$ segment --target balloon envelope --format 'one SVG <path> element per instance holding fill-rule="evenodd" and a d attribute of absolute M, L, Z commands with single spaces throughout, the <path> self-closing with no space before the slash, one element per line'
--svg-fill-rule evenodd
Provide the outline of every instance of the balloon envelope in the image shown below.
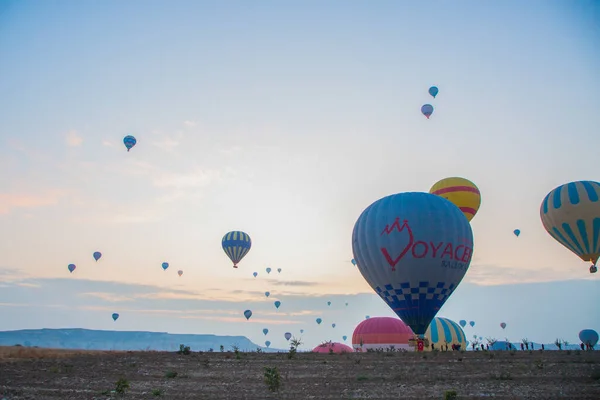
<path fill-rule="evenodd" d="M 270 296 L 270 292 L 266 291 L 268 292 L 265 292 L 265 296 L 268 297 Z"/>
<path fill-rule="evenodd" d="M 520 229 L 515 229 L 513 232 L 515 235 L 516 236 L 518 237 L 519 236 L 521 232 Z"/>
<path fill-rule="evenodd" d="M 93 253 L 93 258 L 96 260 L 94 261 L 98 261 L 102 256 L 101 252 L 96 251 L 96 252 Z"/>
<path fill-rule="evenodd" d="M 473 327 L 475 326 L 475 322 L 474 321 L 470 321 L 469 324 L 472 328 Z"/>
<path fill-rule="evenodd" d="M 71 274 L 76 268 L 76 265 L 74 264 L 69 264 L 68 266 L 68 270 L 70 271 Z"/>
<path fill-rule="evenodd" d="M 331 305 L 331 301 L 328 301 L 327 304 L 329 307 Z"/>
<path fill-rule="evenodd" d="M 466 320 L 460 320 L 459 322 L 460 326 L 464 328 L 467 324 Z"/>
<path fill-rule="evenodd" d="M 428 104 L 426 104 L 421 107 L 421 111 L 423 115 L 425 115 L 428 120 L 431 115 L 432 115 L 434 109 L 432 105 Z"/>
<path fill-rule="evenodd" d="M 327 354 L 332 352 L 335 353 L 352 353 L 354 349 L 344 344 L 336 342 L 332 343 L 328 342 L 317 346 L 311 352 L 320 353 L 325 353 Z"/>
<path fill-rule="evenodd" d="M 283 270 L 280 268 L 277 269 L 278 273 L 279 273 Z"/>
<path fill-rule="evenodd" d="M 163 270 L 164 270 L 168 269 L 169 265 L 169 263 L 167 262 L 163 262 L 161 266 L 162 266 Z"/>
<path fill-rule="evenodd" d="M 584 261 L 589 261 L 593 264 L 597 262 L 600 255 L 600 183 L 593 181 L 576 181 L 559 186 L 547 194 L 540 207 L 540 215 L 544 228 L 555 240 L 574 253 Z"/>
<path fill-rule="evenodd" d="M 500 325 L 502 329 L 505 329 L 507 325 L 505 322 L 502 322 Z"/>
<path fill-rule="evenodd" d="M 136 145 L 137 141 L 135 137 L 131 135 L 128 135 L 124 137 L 123 142 L 129 153 L 130 149 Z"/>
<path fill-rule="evenodd" d="M 434 98 L 436 97 L 439 91 L 439 89 L 435 86 L 431 86 L 428 91 L 430 95 Z"/>
<path fill-rule="evenodd" d="M 271 342 L 267 340 L 266 342 L 265 340 L 265 344 L 267 348 L 270 346 Z"/>
<path fill-rule="evenodd" d="M 592 347 L 593 347 L 598 343 L 599 337 L 598 333 L 594 330 L 590 329 L 585 329 L 579 332 L 579 338 L 581 342 Z"/>
<path fill-rule="evenodd" d="M 430 188 L 429 193 L 440 196 L 450 201 L 460 209 L 469 221 L 471 221 L 478 211 L 481 203 L 481 197 L 479 189 L 474 183 L 467 179 L 460 177 L 448 177 L 437 182 Z"/>
<path fill-rule="evenodd" d="M 345 342 L 347 340 L 347 336 L 345 335 L 342 337 Z"/>
<path fill-rule="evenodd" d="M 253 276 L 256 277 L 257 277 L 258 273 L 257 272 L 253 272 Z"/>
<path fill-rule="evenodd" d="M 113 313 L 112 315 L 112 319 L 115 321 L 119 318 L 119 314 L 117 313 Z"/>
<path fill-rule="evenodd" d="M 321 324 L 322 320 L 321 318 L 317 318 L 316 320 L 317 324 Z"/>
<path fill-rule="evenodd" d="M 177 272 L 180 277 L 182 276 L 183 272 L 184 271 L 180 270 Z"/>
<path fill-rule="evenodd" d="M 412 350 L 409 346 L 409 340 L 415 336 L 411 328 L 398 318 L 388 317 L 373 317 L 358 324 L 354 330 L 352 337 L 352 345 L 358 351 L 366 351 L 370 349 L 376 349 L 383 348 L 384 350 L 393 349 L 398 350 L 402 349 L 407 350 Z"/>
<path fill-rule="evenodd" d="M 284 335 L 285 339 L 288 340 L 292 337 L 292 334 L 290 332 L 286 332 Z"/>
<path fill-rule="evenodd" d="M 249 319 L 252 315 L 252 311 L 250 310 L 245 310 L 244 312 L 244 316 L 245 316 L 248 321 Z"/>
<path fill-rule="evenodd" d="M 247 233 L 239 231 L 232 231 L 224 235 L 222 239 L 222 247 L 224 251 L 233 263 L 233 267 L 237 269 L 237 265 L 244 257 L 249 251 L 251 247 L 251 241 L 250 237 Z"/>
<path fill-rule="evenodd" d="M 281 303 L 280 301 L 275 301 L 274 304 L 277 309 L 280 307 Z"/>
<path fill-rule="evenodd" d="M 336 324 L 334 323 L 332 323 L 332 328 L 335 328 L 336 326 Z"/>
<path fill-rule="evenodd" d="M 429 344 L 433 343 L 435 347 L 439 350 L 442 345 L 447 343 L 450 348 L 453 344 L 460 345 L 462 350 L 466 350 L 466 342 L 467 342 L 465 334 L 462 328 L 455 322 L 447 318 L 435 317 L 426 331 L 425 337 L 429 340 Z M 431 350 L 430 345 L 426 350 Z"/>
<path fill-rule="evenodd" d="M 473 236 L 470 224 L 460 210 L 448 200 L 432 194 L 415 192 L 397 194 L 385 197 L 371 204 L 361 215 L 354 226 L 352 241 L 354 257 L 358 262 L 359 271 L 375 291 L 402 320 L 418 335 L 424 335 L 427 328 L 439 310 L 462 280 L 470 264 L 473 247 Z"/>
<path fill-rule="evenodd" d="M 355 267 L 357 264 L 356 260 L 354 259 L 352 259 L 351 262 Z"/>
<path fill-rule="evenodd" d="M 266 271 L 269 275 L 271 271 L 271 268 L 268 267 L 267 269 L 266 267 Z"/>
<path fill-rule="evenodd" d="M 263 334 L 266 335 L 268 334 L 269 330 L 266 328 L 263 329 Z"/>

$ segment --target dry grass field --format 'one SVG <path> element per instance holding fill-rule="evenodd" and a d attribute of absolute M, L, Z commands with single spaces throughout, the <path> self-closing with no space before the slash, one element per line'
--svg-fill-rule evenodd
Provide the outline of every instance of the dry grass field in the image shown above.
<path fill-rule="evenodd" d="M 290 360 L 287 353 L 193 353 L 186 355 L 162 352 L 121 352 L 60 350 L 17 347 L 0 347 L 0 399 L 108 399 L 112 398 L 135 399 L 441 399 L 478 399 L 483 398 L 506 399 L 600 399 L 600 351 L 591 352 L 569 351 L 496 352 L 398 353 L 324 354 L 300 353 Z M 265 378 L 265 368 L 275 368 L 280 377 L 280 389 L 271 392 Z"/>

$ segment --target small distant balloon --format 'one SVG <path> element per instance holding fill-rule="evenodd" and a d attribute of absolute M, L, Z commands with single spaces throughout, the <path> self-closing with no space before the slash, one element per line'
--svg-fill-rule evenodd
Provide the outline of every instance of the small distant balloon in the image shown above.
<path fill-rule="evenodd" d="M 317 324 L 321 324 L 322 320 L 321 318 L 317 318 L 316 320 Z"/>
<path fill-rule="evenodd" d="M 112 315 L 112 319 L 115 321 L 119 318 L 119 314 L 117 313 L 113 313 Z"/>
<path fill-rule="evenodd" d="M 327 304 L 329 307 L 331 305 L 331 301 L 328 301 Z"/>
<path fill-rule="evenodd" d="M 429 119 L 432 114 L 434 109 L 432 105 L 428 104 L 426 104 L 421 107 L 421 111 L 424 116 L 428 119 Z"/>
<path fill-rule="evenodd" d="M 355 267 L 357 264 L 356 260 L 354 259 L 352 259 L 351 262 Z"/>
<path fill-rule="evenodd" d="M 98 261 L 102 256 L 101 252 L 97 251 L 93 253 L 93 258 L 96 260 L 94 261 Z"/>
<path fill-rule="evenodd" d="M 289 332 L 286 332 L 284 335 L 285 339 L 289 341 L 292 336 L 293 335 Z"/>
<path fill-rule="evenodd" d="M 137 141 L 135 137 L 131 135 L 128 135 L 124 137 L 123 142 L 128 152 L 129 152 L 131 148 L 132 148 L 136 145 Z"/>
<path fill-rule="evenodd" d="M 182 276 L 183 272 L 182 270 L 178 270 L 178 272 L 177 272 L 180 277 Z"/>
<path fill-rule="evenodd" d="M 277 309 L 280 307 L 281 303 L 280 301 L 275 301 L 274 304 Z"/>
<path fill-rule="evenodd" d="M 520 229 L 515 229 L 513 232 L 515 235 L 516 236 L 518 237 L 519 236 L 521 232 Z"/>
<path fill-rule="evenodd" d="M 365 319 L 369 319 L 370 317 L 371 316 L 367 315 L 366 314 Z"/>
<path fill-rule="evenodd" d="M 347 336 L 345 335 L 342 337 L 345 342 L 347 340 Z"/>
<path fill-rule="evenodd" d="M 250 310 L 245 310 L 244 312 L 244 316 L 245 316 L 248 321 L 249 319 L 252 315 L 252 311 Z"/>
<path fill-rule="evenodd" d="M 258 274 L 257 272 L 253 272 L 253 276 L 256 278 Z"/>
<path fill-rule="evenodd" d="M 271 269 L 269 266 L 267 269 L 266 267 L 266 271 L 269 275 L 271 271 Z"/>
<path fill-rule="evenodd" d="M 505 322 L 501 322 L 503 323 L 500 323 L 501 328 L 504 329 L 505 329 L 507 325 Z"/>
<path fill-rule="evenodd" d="M 345 306 L 348 306 L 348 303 L 346 301 Z"/>
<path fill-rule="evenodd" d="M 336 324 L 334 323 L 332 323 L 332 328 L 335 328 L 336 326 Z"/>
<path fill-rule="evenodd" d="M 169 263 L 167 262 L 163 262 L 162 265 L 163 270 L 167 271 L 166 270 L 168 269 L 169 265 Z"/>
<path fill-rule="evenodd" d="M 267 340 L 266 342 L 265 340 L 265 344 L 267 348 L 271 345 L 271 342 Z"/>
<path fill-rule="evenodd" d="M 304 329 L 300 329 L 300 332 L 301 334 L 304 333 Z"/>
<path fill-rule="evenodd" d="M 281 273 L 282 270 L 283 269 L 279 268 L 277 269 L 278 273 Z"/>
<path fill-rule="evenodd" d="M 76 265 L 74 264 L 69 264 L 68 266 L 68 270 L 70 271 L 71 274 L 76 268 Z"/>
<path fill-rule="evenodd" d="M 270 292 L 266 291 L 268 292 L 265 292 L 265 296 L 268 298 L 270 296 Z"/>
<path fill-rule="evenodd" d="M 460 320 L 459 322 L 460 326 L 464 328 L 466 326 L 467 322 L 466 320 Z"/>
<path fill-rule="evenodd" d="M 430 95 L 434 98 L 436 97 L 439 91 L 438 87 L 434 86 L 431 86 L 428 91 Z"/>
<path fill-rule="evenodd" d="M 479 336 L 479 340 L 483 340 L 483 337 Z"/>
<path fill-rule="evenodd" d="M 263 329 L 263 334 L 266 335 L 268 334 L 269 330 L 266 328 Z"/>

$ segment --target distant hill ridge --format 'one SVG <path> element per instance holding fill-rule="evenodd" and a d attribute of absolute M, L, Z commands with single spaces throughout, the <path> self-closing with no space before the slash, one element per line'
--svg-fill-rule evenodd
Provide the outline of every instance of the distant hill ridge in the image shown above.
<path fill-rule="evenodd" d="M 133 350 L 177 351 L 181 343 L 191 347 L 191 351 L 220 351 L 220 346 L 223 346 L 225 351 L 231 350 L 233 346 L 237 346 L 241 351 L 255 351 L 259 348 L 267 352 L 278 351 L 278 349 L 270 349 L 256 344 L 244 336 L 221 336 L 210 334 L 173 334 L 165 332 L 92 330 L 86 329 L 75 328 L 71 329 L 41 329 L 6 331 L 0 331 L 0 346 L 9 346 L 19 344 L 25 346 L 33 346 L 49 348 L 95 350 Z"/>

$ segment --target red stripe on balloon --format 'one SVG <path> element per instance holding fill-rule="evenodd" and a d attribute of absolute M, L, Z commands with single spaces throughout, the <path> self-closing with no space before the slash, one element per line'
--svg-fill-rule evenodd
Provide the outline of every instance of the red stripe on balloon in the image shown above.
<path fill-rule="evenodd" d="M 451 186 L 453 187 L 448 187 L 436 190 L 436 191 L 431 194 L 439 195 L 447 193 L 449 193 L 461 191 L 471 192 L 473 193 L 480 194 L 479 190 L 475 187 L 467 186 Z"/>
<path fill-rule="evenodd" d="M 468 207 L 459 207 L 462 212 L 464 213 L 468 213 L 474 215 L 476 214 L 476 210 L 474 208 Z"/>

